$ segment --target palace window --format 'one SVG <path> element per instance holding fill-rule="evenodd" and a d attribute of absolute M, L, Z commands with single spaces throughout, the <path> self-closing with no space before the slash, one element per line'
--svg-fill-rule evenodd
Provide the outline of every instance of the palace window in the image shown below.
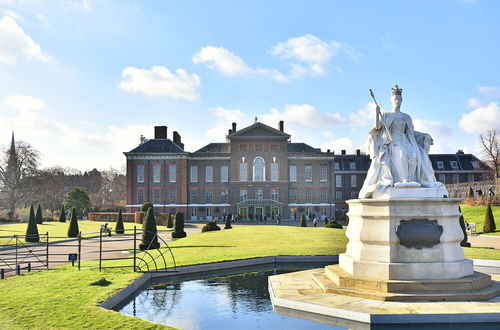
<path fill-rule="evenodd" d="M 137 204 L 143 204 L 144 202 L 144 192 L 141 188 L 141 190 L 137 190 Z"/>
<path fill-rule="evenodd" d="M 358 196 L 358 192 L 354 191 L 351 191 L 351 197 L 352 199 L 356 199 Z"/>
<path fill-rule="evenodd" d="M 221 166 L 221 182 L 228 182 L 228 166 Z"/>
<path fill-rule="evenodd" d="M 327 182 L 328 178 L 328 170 L 327 165 L 320 165 L 320 182 Z"/>
<path fill-rule="evenodd" d="M 190 203 L 194 203 L 193 204 L 198 202 L 198 190 L 196 189 L 191 189 L 190 192 Z"/>
<path fill-rule="evenodd" d="M 253 177 L 253 181 L 265 181 L 265 163 L 264 159 L 260 157 L 256 157 L 254 160 L 253 166 L 254 170 Z"/>
<path fill-rule="evenodd" d="M 159 183 L 160 181 L 160 165 L 154 165 L 153 168 L 153 182 L 155 183 Z"/>
<path fill-rule="evenodd" d="M 226 189 L 222 189 L 221 192 L 221 203 L 228 203 L 228 190 Z"/>
<path fill-rule="evenodd" d="M 205 169 L 205 182 L 213 182 L 213 166 L 206 166 Z"/>
<path fill-rule="evenodd" d="M 305 203 L 312 203 L 312 190 L 310 189 L 305 189 Z"/>
<path fill-rule="evenodd" d="M 444 162 L 442 161 L 438 161 L 436 162 L 437 166 L 437 169 L 440 170 L 444 170 Z"/>
<path fill-rule="evenodd" d="M 295 190 L 291 190 L 289 191 L 290 197 L 290 203 L 293 204 L 297 203 L 297 191 Z"/>
<path fill-rule="evenodd" d="M 271 163 L 271 181 L 278 181 L 278 163 Z"/>
<path fill-rule="evenodd" d="M 172 183 L 176 182 L 176 166 L 175 164 L 171 164 L 170 166 L 169 164 L 169 181 Z"/>
<path fill-rule="evenodd" d="M 153 189 L 153 204 L 159 204 L 160 202 L 160 189 Z"/>
<path fill-rule="evenodd" d="M 357 188 L 357 177 L 356 175 L 352 175 L 350 176 L 351 182 L 351 187 L 355 188 L 356 186 Z"/>
<path fill-rule="evenodd" d="M 450 161 L 450 165 L 452 169 L 458 169 L 458 162 L 456 161 Z"/>
<path fill-rule="evenodd" d="M 271 199 L 275 201 L 279 201 L 279 190 L 277 189 L 272 189 L 271 192 Z"/>
<path fill-rule="evenodd" d="M 137 165 L 137 182 L 140 183 L 144 183 L 144 165 Z"/>
<path fill-rule="evenodd" d="M 210 204 L 214 203 L 213 202 L 213 191 L 212 189 L 209 189 L 205 190 L 205 203 Z"/>
<path fill-rule="evenodd" d="M 172 189 L 173 190 L 170 190 L 169 194 L 170 204 L 175 204 L 176 202 L 176 190 Z"/>
<path fill-rule="evenodd" d="M 444 174 L 438 174 L 439 181 L 438 179 L 438 181 L 444 184 L 446 183 L 446 175 Z"/>
<path fill-rule="evenodd" d="M 468 176 L 468 182 L 473 182 L 474 180 L 474 174 L 473 173 L 469 173 Z"/>
<path fill-rule="evenodd" d="M 305 182 L 312 182 L 312 165 L 306 165 L 305 168 Z"/>
<path fill-rule="evenodd" d="M 336 175 L 336 187 L 338 188 L 342 187 L 342 175 Z"/>
<path fill-rule="evenodd" d="M 352 170 L 356 170 L 356 163 L 354 162 L 350 162 L 349 165 L 349 169 Z"/>
<path fill-rule="evenodd" d="M 198 172 L 198 167 L 196 166 L 191 166 L 190 169 L 190 181 L 194 183 L 197 182 Z"/>
<path fill-rule="evenodd" d="M 257 189 L 255 192 L 255 199 L 260 200 L 264 199 L 263 198 L 263 190 L 261 189 Z"/>
<path fill-rule="evenodd" d="M 326 189 L 321 189 L 320 192 L 321 203 L 328 203 L 328 190 Z"/>
<path fill-rule="evenodd" d="M 290 165 L 289 168 L 289 174 L 290 178 L 289 181 L 292 182 L 297 182 L 297 166 L 295 165 Z"/>
<path fill-rule="evenodd" d="M 340 163 L 338 162 L 334 162 L 334 168 L 336 171 L 340 170 Z"/>
<path fill-rule="evenodd" d="M 247 181 L 247 171 L 248 167 L 246 163 L 240 163 L 240 173 L 239 178 L 240 176 L 240 181 Z"/>
<path fill-rule="evenodd" d="M 335 198 L 336 196 L 336 200 L 342 200 L 342 191 L 336 191 Z"/>
<path fill-rule="evenodd" d="M 453 174 L 452 177 L 452 182 L 455 183 L 459 183 L 459 174 Z"/>
<path fill-rule="evenodd" d="M 240 202 L 245 201 L 248 199 L 247 190 L 245 189 L 240 189 L 239 194 L 240 192 Z"/>
<path fill-rule="evenodd" d="M 255 144 L 255 151 L 262 151 L 263 149 L 263 145 L 261 144 Z"/>

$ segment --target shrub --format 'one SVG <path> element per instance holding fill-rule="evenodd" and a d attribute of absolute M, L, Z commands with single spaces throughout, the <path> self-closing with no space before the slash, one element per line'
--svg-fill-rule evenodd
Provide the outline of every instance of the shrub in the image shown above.
<path fill-rule="evenodd" d="M 187 236 L 186 232 L 184 230 L 184 218 L 183 213 L 179 212 L 177 212 L 175 216 L 174 226 L 174 230 L 171 233 L 171 237 L 174 238 L 182 238 Z"/>
<path fill-rule="evenodd" d="M 231 214 L 227 214 L 225 222 L 225 226 L 224 229 L 232 229 L 231 222 Z"/>
<path fill-rule="evenodd" d="M 125 232 L 125 230 L 123 220 L 122 211 L 120 208 L 119 210 L 115 227 L 115 230 L 116 234 L 124 234 Z"/>
<path fill-rule="evenodd" d="M 202 232 L 213 231 L 221 230 L 221 228 L 219 227 L 215 221 L 208 221 L 202 228 Z"/>
<path fill-rule="evenodd" d="M 63 204 L 60 212 L 59 221 L 60 222 L 66 222 L 66 215 L 64 206 Z"/>
<path fill-rule="evenodd" d="M 30 208 L 30 212 L 28 224 L 26 232 L 25 242 L 39 242 L 39 235 L 37 227 L 33 205 L 31 205 Z"/>
<path fill-rule="evenodd" d="M 327 224 L 326 223 L 325 228 L 334 228 L 341 229 L 343 228 L 342 225 L 341 225 L 334 220 L 329 220 Z"/>
<path fill-rule="evenodd" d="M 75 187 L 68 192 L 64 201 L 64 205 L 68 208 L 75 208 L 76 211 L 84 213 L 92 207 L 90 199 L 87 193 L 83 188 L 79 187 Z"/>
<path fill-rule="evenodd" d="M 156 222 L 154 214 L 154 209 L 151 207 L 149 207 L 146 212 L 143 222 L 142 235 L 142 243 L 138 245 L 141 250 L 157 249 L 161 246 L 158 241 L 157 232 Z"/>
<path fill-rule="evenodd" d="M 39 224 L 43 224 L 43 220 L 41 206 L 39 203 L 36 211 L 36 217 L 35 215 L 36 223 Z"/>
<path fill-rule="evenodd" d="M 75 208 L 72 208 L 72 210 L 70 216 L 70 222 L 69 224 L 67 236 L 70 237 L 78 237 L 79 232 L 79 228 L 77 218 L 77 213 Z"/>
<path fill-rule="evenodd" d="M 303 227 L 307 227 L 306 219 L 305 214 L 302 214 L 300 221 L 300 226 Z"/>
<path fill-rule="evenodd" d="M 496 226 L 490 203 L 487 206 L 484 223 L 483 230 L 486 233 L 495 232 L 496 230 Z"/>
<path fill-rule="evenodd" d="M 167 228 L 173 228 L 174 224 L 174 216 L 170 213 L 168 213 L 167 218 Z"/>
<path fill-rule="evenodd" d="M 472 187 L 469 187 L 467 193 L 466 198 L 472 198 L 474 197 L 474 193 Z"/>
<path fill-rule="evenodd" d="M 153 204 L 149 202 L 144 202 L 146 203 L 142 204 L 140 211 L 146 213 L 149 208 L 153 208 Z M 146 218 L 145 216 L 144 219 Z"/>

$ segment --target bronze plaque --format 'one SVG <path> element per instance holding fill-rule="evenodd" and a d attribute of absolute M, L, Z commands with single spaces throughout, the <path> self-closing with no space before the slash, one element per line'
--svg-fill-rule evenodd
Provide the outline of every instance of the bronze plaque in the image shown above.
<path fill-rule="evenodd" d="M 412 219 L 410 220 L 401 220 L 396 232 L 402 245 L 409 248 L 415 247 L 417 249 L 421 249 L 425 247 L 429 248 L 440 243 L 440 237 L 443 231 L 443 227 L 438 224 L 437 220 L 419 219 Z"/>

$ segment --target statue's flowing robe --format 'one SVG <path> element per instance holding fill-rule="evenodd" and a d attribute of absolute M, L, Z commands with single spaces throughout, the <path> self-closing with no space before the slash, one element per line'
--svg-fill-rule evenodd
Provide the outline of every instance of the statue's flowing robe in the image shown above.
<path fill-rule="evenodd" d="M 392 172 L 391 165 L 390 142 L 391 144 L 390 135 L 391 127 L 396 116 L 403 119 L 406 123 L 404 133 L 409 142 L 417 153 L 416 158 L 417 162 L 416 173 L 413 173 L 412 178 L 424 187 L 440 189 L 443 195 L 447 195 L 446 189 L 442 183 L 436 181 L 431 162 L 428 156 L 429 147 L 432 142 L 430 135 L 415 131 L 410 116 L 403 113 L 382 113 L 381 128 L 373 128 L 368 134 L 366 138 L 366 143 L 367 151 L 370 156 L 372 161 L 362 188 L 359 194 L 359 198 L 371 198 L 374 192 L 383 192 L 386 188 L 391 187 L 395 183 Z M 388 133 L 382 122 L 384 121 L 389 131 Z"/>

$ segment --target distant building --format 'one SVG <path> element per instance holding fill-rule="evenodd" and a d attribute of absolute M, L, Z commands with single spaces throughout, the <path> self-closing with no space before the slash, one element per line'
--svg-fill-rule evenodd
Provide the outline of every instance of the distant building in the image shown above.
<path fill-rule="evenodd" d="M 304 143 L 292 143 L 281 121 L 276 129 L 259 122 L 239 130 L 234 122 L 224 143 L 210 143 L 195 152 L 186 152 L 179 133 L 174 131 L 172 140 L 167 139 L 167 126 L 155 126 L 155 139 L 148 140 L 141 136 L 141 144 L 125 154 L 127 161 L 127 212 L 137 211 L 145 201 L 152 202 L 156 210 L 163 212 L 184 212 L 188 219 L 196 220 L 203 219 L 207 220 L 229 213 L 237 213 L 244 219 L 272 219 L 278 214 L 284 219 L 297 218 L 303 213 L 316 216 L 320 219 L 333 216 L 336 209 L 346 209 L 346 200 L 356 198 L 362 186 L 371 161 L 368 156 L 357 150 L 355 154 L 346 154 L 344 149 L 338 156 L 329 150 L 325 152 Z M 480 162 L 475 156 L 459 151 L 455 154 L 434 154 L 430 156 L 438 180 L 445 183 L 482 181 L 488 174 L 490 169 Z"/>

